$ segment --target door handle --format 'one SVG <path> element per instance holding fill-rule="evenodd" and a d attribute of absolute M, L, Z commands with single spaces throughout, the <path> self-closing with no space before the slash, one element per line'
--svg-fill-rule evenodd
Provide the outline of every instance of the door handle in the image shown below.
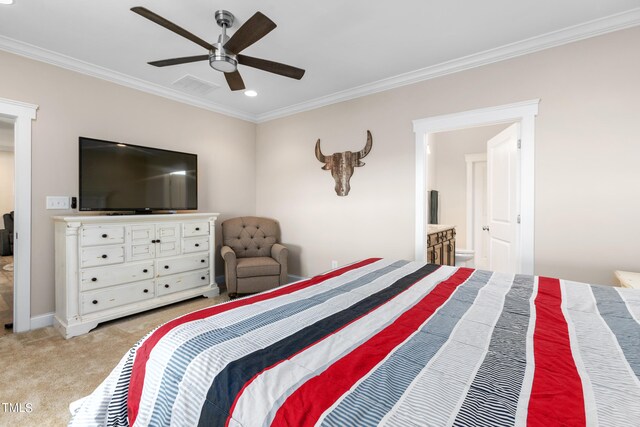
<path fill-rule="evenodd" d="M 490 230 L 489 227 L 490 226 L 483 226 L 482 229 L 484 231 L 488 231 Z"/>

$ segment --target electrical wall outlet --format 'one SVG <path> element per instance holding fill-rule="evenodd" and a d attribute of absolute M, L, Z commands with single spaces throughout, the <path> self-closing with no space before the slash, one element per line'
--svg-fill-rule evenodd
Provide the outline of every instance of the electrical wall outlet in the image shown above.
<path fill-rule="evenodd" d="M 331 263 L 331 268 L 334 269 L 338 267 L 338 263 L 337 260 L 332 260 Z"/>
<path fill-rule="evenodd" d="M 46 209 L 50 210 L 54 210 L 58 209 L 61 210 L 70 209 L 69 197 L 65 196 L 46 196 Z"/>

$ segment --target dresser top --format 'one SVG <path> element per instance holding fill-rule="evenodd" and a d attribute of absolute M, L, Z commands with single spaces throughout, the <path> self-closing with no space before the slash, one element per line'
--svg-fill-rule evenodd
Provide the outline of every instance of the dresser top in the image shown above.
<path fill-rule="evenodd" d="M 63 216 L 56 216 L 52 217 L 55 222 L 67 222 L 98 223 L 109 222 L 113 223 L 120 222 L 125 222 L 129 223 L 134 222 L 174 221 L 183 221 L 203 219 L 207 220 L 211 219 L 216 220 L 220 213 L 177 213 L 175 214 L 157 214 L 121 215 L 117 214 L 113 215 L 95 214 L 79 214 Z"/>
<path fill-rule="evenodd" d="M 432 224 L 427 225 L 427 234 L 437 233 L 440 232 L 451 229 L 454 229 L 455 227 L 456 226 L 452 225 Z"/>

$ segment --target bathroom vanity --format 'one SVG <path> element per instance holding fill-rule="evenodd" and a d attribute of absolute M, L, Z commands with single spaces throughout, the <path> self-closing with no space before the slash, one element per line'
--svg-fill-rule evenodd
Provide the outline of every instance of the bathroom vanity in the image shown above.
<path fill-rule="evenodd" d="M 429 224 L 427 230 L 427 262 L 435 264 L 448 265 L 455 266 L 455 251 L 456 247 L 455 238 L 456 233 L 455 226 L 449 225 L 439 225 Z"/>

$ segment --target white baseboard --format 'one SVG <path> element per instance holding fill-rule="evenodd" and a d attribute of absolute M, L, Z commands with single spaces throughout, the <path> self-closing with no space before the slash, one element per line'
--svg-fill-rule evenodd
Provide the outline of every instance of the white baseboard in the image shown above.
<path fill-rule="evenodd" d="M 52 326 L 55 313 L 51 312 L 52 313 L 47 313 L 42 315 L 31 317 L 30 326 L 30 330 L 40 329 L 45 327 Z"/>

